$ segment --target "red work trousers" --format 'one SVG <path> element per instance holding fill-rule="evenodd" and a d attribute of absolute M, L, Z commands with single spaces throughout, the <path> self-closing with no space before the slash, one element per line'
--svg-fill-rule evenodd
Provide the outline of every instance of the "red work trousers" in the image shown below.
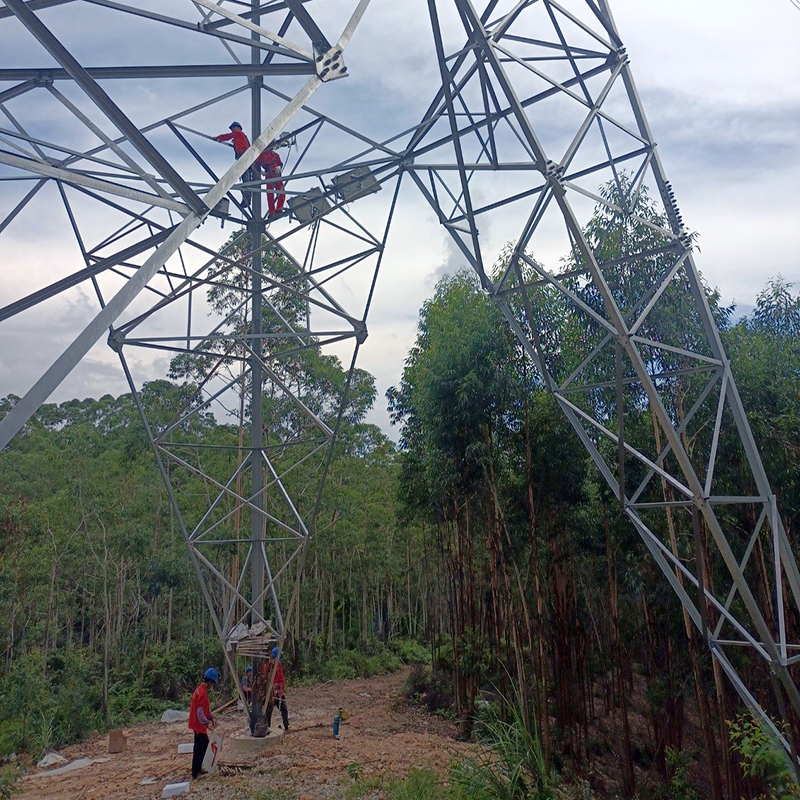
<path fill-rule="evenodd" d="M 269 215 L 271 215 L 282 212 L 285 200 L 285 195 L 283 191 L 284 185 L 282 181 L 268 182 L 266 184 L 266 191 Z"/>

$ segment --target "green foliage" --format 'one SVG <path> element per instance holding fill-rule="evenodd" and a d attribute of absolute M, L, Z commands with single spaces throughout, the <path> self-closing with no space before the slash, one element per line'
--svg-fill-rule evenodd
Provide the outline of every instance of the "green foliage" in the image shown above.
<path fill-rule="evenodd" d="M 70 651 L 45 657 L 41 650 L 35 650 L 15 662 L 10 673 L 0 679 L 0 755 L 7 756 L 14 752 L 29 752 L 38 756 L 47 750 L 82 738 L 102 726 L 102 701 L 99 676 L 99 661 L 88 653 L 81 651 Z"/>
<path fill-rule="evenodd" d="M 427 648 L 417 641 L 412 639 L 396 638 L 391 641 L 391 648 L 401 660 L 403 664 L 420 665 L 428 662 L 430 658 L 430 652 Z"/>
<path fill-rule="evenodd" d="M 333 652 L 329 655 L 321 654 L 315 659 L 305 662 L 304 668 L 298 677 L 305 682 L 330 681 L 370 677 L 399 669 L 402 665 L 401 659 L 381 642 L 372 641 L 363 649 L 350 649 Z"/>
<path fill-rule="evenodd" d="M 433 770 L 425 769 L 411 769 L 405 778 L 394 781 L 389 788 L 388 795 L 389 800 L 443 800 L 451 794 Z"/>
<path fill-rule="evenodd" d="M 691 754 L 685 751 L 681 751 L 668 746 L 665 751 L 666 759 L 671 771 L 670 787 L 672 800 L 699 800 L 699 794 L 692 785 L 689 776 L 688 771 L 691 760 Z"/>
<path fill-rule="evenodd" d="M 527 798 L 546 800 L 554 796 L 552 782 L 546 770 L 540 741 L 535 731 L 529 730 L 516 706 L 507 706 L 502 709 L 493 705 L 488 707 L 478 730 L 479 740 L 489 747 L 489 751 L 480 755 L 466 758 L 463 762 L 455 766 L 452 772 L 452 782 L 466 797 L 482 800 L 520 800 Z M 507 720 L 502 717 L 502 711 L 510 715 Z"/>
<path fill-rule="evenodd" d="M 15 759 L 0 766 L 0 800 L 7 800 L 12 797 L 20 791 L 19 782 L 22 775 L 19 763 Z"/>
<path fill-rule="evenodd" d="M 800 787 L 786 755 L 781 747 L 753 717 L 742 715 L 736 720 L 728 723 L 731 747 L 740 755 L 744 774 L 759 781 L 762 788 L 760 797 L 778 800 L 789 800 L 800 797 Z"/>
<path fill-rule="evenodd" d="M 380 776 L 371 776 L 369 777 L 358 777 L 353 784 L 346 789 L 344 797 L 348 800 L 359 800 L 359 798 L 374 797 L 376 792 L 384 787 L 384 779 Z"/>

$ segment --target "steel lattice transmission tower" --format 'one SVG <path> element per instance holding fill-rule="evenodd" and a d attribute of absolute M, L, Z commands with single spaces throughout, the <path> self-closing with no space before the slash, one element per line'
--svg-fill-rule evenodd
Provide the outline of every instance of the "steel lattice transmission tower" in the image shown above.
<path fill-rule="evenodd" d="M 90 281 L 99 309 L 73 343 L 0 424 L 0 446 L 5 446 L 95 342 L 107 333 L 136 397 L 222 640 L 243 620 L 263 621 L 277 637 L 287 629 L 277 586 L 301 559 L 313 522 L 337 421 L 347 409 L 346 387 L 339 408 L 318 408 L 301 377 L 303 355 L 348 342 L 351 380 L 402 179 L 417 187 L 504 315 L 696 627 L 743 700 L 792 749 L 765 711 L 785 720 L 800 718 L 800 698 L 791 673 L 800 649 L 786 631 L 800 611 L 800 574 L 746 419 L 692 250 L 634 83 L 625 49 L 605 0 L 494 0 L 477 9 L 470 0 L 420 0 L 413 11 L 430 19 L 432 62 L 441 82 L 425 114 L 392 137 L 375 138 L 314 104 L 347 91 L 347 45 L 367 3 L 348 8 L 332 39 L 314 4 L 291 0 L 215 3 L 205 0 L 153 4 L 99 0 L 5 0 L 0 23 L 37 44 L 35 68 L 0 65 L 0 178 L 6 203 L 0 227 L 7 234 L 45 196 L 63 208 L 82 266 L 0 308 L 0 323 L 11 326 L 61 294 Z M 69 23 L 72 8 L 113 21 L 123 16 L 139 35 L 153 35 L 146 63 L 88 68 Z M 239 182 L 259 153 L 286 129 L 297 142 L 298 157 L 284 176 L 292 216 L 265 224 L 263 204 L 253 180 Z M 130 354 L 134 347 L 164 350 L 194 378 L 167 420 L 154 415 Z M 248 96 L 253 147 L 219 179 L 209 164 L 198 131 L 208 130 Z M 223 415 L 237 409 L 248 442 L 228 440 L 213 450 L 200 443 L 196 428 L 207 414 Z M 717 489 L 719 442 L 736 440 L 746 488 L 735 497 Z M 191 77 L 188 101 L 172 110 L 141 103 L 129 80 L 156 92 Z M 775 694 L 753 693 L 737 671 L 741 652 L 767 669 Z M 181 506 L 180 481 L 191 473 L 207 486 L 207 510 L 188 512 Z M 298 497 L 291 475 L 314 458 L 320 462 L 312 499 Z M 481 247 L 480 231 L 499 230 L 517 244 L 503 261 Z M 152 50 L 179 44 L 193 54 L 192 64 L 153 66 Z M 210 217 L 243 222 L 242 232 L 224 249 Z M 625 418 L 645 410 L 652 418 L 652 434 L 631 430 Z M 757 596 L 751 588 L 758 567 L 774 587 L 770 597 Z M 209 317 L 209 290 L 226 301 Z M 599 209 L 606 225 L 591 224 Z M 755 549 L 767 554 L 757 568 Z"/>

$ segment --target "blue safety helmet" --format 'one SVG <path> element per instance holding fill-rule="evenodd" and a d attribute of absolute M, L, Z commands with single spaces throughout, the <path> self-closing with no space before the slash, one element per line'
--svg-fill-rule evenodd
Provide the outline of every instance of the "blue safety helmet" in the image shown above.
<path fill-rule="evenodd" d="M 246 671 L 252 671 L 252 665 L 248 664 L 246 667 Z"/>
<path fill-rule="evenodd" d="M 209 680 L 218 685 L 219 679 L 219 673 L 217 669 L 212 666 L 205 671 L 203 676 L 205 680 Z"/>
<path fill-rule="evenodd" d="M 229 125 L 229 129 L 233 129 L 235 127 L 239 127 L 237 128 L 242 129 L 242 125 L 238 121 L 234 121 Z"/>
<path fill-rule="evenodd" d="M 279 649 L 276 645 L 272 650 L 271 653 L 271 657 L 274 659 L 278 657 Z"/>

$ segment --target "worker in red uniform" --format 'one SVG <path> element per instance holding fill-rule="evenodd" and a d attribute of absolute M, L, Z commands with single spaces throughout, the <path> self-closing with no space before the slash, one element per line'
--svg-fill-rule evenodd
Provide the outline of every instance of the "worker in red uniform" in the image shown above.
<path fill-rule="evenodd" d="M 243 153 L 249 149 L 250 143 L 239 122 L 234 121 L 229 125 L 230 133 L 222 134 L 214 137 L 216 141 L 221 142 L 232 140 L 235 159 L 239 159 Z M 254 180 L 255 178 L 252 168 L 248 168 L 242 176 L 242 181 L 247 182 Z M 242 195 L 242 202 L 245 206 L 249 205 L 250 200 L 249 195 L 243 192 Z"/>
<path fill-rule="evenodd" d="M 272 217 L 281 213 L 285 202 L 284 183 L 279 180 L 282 172 L 282 162 L 280 156 L 270 146 L 260 154 L 255 163 L 264 173 L 269 216 Z"/>
<path fill-rule="evenodd" d="M 289 731 L 288 714 L 288 709 L 285 694 L 285 681 L 282 669 L 282 656 L 278 660 L 279 650 L 277 646 L 271 650 L 271 660 L 264 665 L 266 669 L 275 669 L 271 701 L 267 706 L 266 717 L 268 728 L 271 724 L 271 719 L 273 708 L 278 707 L 281 715 L 284 731 Z"/>
<path fill-rule="evenodd" d="M 213 685 L 217 685 L 219 680 L 219 673 L 216 668 L 210 667 L 205 671 L 202 682 L 193 693 L 191 699 L 188 726 L 194 733 L 194 740 L 192 766 L 192 778 L 196 779 L 201 775 L 203 761 L 209 744 L 208 731 L 213 730 L 216 723 L 210 709 L 208 690 Z"/>

